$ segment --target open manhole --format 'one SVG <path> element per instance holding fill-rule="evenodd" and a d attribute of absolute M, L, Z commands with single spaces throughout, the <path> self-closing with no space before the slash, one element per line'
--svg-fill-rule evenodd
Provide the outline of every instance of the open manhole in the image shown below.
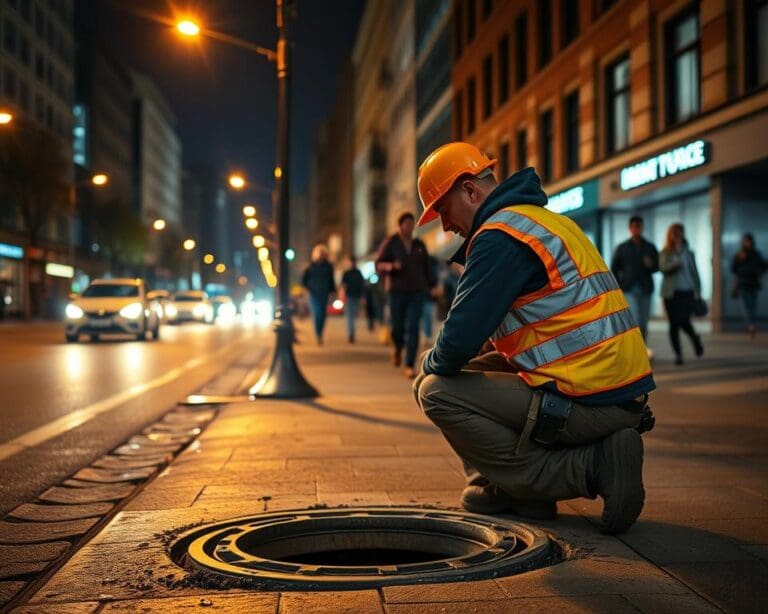
<path fill-rule="evenodd" d="M 234 519 L 198 527 L 181 535 L 171 546 L 171 557 L 178 565 L 198 571 L 202 581 L 211 574 L 268 589 L 329 589 L 373 587 L 396 584 L 451 582 L 511 575 L 558 562 L 561 551 L 542 530 L 508 520 L 453 511 L 416 508 L 356 508 L 286 511 Z"/>

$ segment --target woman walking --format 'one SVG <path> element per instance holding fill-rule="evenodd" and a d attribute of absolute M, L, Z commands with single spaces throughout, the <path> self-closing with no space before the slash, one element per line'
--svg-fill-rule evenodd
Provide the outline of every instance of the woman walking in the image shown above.
<path fill-rule="evenodd" d="M 670 226 L 667 232 L 665 245 L 659 256 L 659 268 L 663 274 L 661 292 L 669 322 L 669 335 L 671 344 L 676 356 L 675 365 L 683 365 L 683 357 L 679 331 L 683 330 L 691 340 L 696 356 L 703 355 L 703 347 L 700 337 L 695 331 L 690 319 L 693 312 L 694 302 L 700 298 L 701 284 L 693 253 L 688 247 L 684 234 L 683 224 L 675 223 Z"/>
<path fill-rule="evenodd" d="M 334 280 L 333 268 L 328 259 L 328 248 L 322 244 L 317 244 L 313 249 L 311 257 L 311 263 L 304 272 L 302 279 L 302 285 L 309 291 L 314 327 L 318 345 L 323 345 L 323 334 L 327 312 L 327 307 L 329 296 L 337 291 Z"/>
<path fill-rule="evenodd" d="M 753 234 L 745 233 L 742 239 L 741 249 L 735 256 L 732 262 L 731 270 L 735 277 L 732 293 L 733 298 L 740 298 L 748 334 L 753 338 L 756 334 L 755 319 L 758 293 L 761 288 L 761 278 L 766 270 L 766 263 L 761 254 L 754 246 Z"/>

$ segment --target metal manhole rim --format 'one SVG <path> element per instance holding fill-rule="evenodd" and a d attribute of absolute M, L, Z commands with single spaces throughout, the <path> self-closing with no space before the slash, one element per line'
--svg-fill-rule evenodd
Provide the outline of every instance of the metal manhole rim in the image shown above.
<path fill-rule="evenodd" d="M 543 530 L 508 519 L 437 508 L 369 506 L 350 508 L 293 509 L 239 517 L 202 525 L 181 534 L 169 546 L 169 554 L 176 564 L 187 569 L 241 581 L 271 584 L 300 589 L 302 585 L 329 588 L 364 587 L 476 579 L 520 573 L 543 565 L 555 557 L 558 547 Z M 261 526 L 274 526 L 282 523 L 347 519 L 397 519 L 438 521 L 446 525 L 475 526 L 502 536 L 482 550 L 465 555 L 414 563 L 351 566 L 327 564 L 311 564 L 258 557 L 241 551 L 233 552 L 228 546 L 242 536 L 259 530 Z M 511 537 L 525 546 L 522 550 L 500 547 L 499 543 Z M 447 531 L 439 534 L 450 540 L 452 534 Z M 191 544 L 196 544 L 196 552 L 191 552 Z M 209 541 L 222 537 L 221 543 Z"/>

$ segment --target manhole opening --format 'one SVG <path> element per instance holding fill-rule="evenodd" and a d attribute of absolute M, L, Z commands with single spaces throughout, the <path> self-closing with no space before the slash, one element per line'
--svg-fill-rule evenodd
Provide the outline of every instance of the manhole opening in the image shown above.
<path fill-rule="evenodd" d="M 506 520 L 453 511 L 412 508 L 344 508 L 337 510 L 307 510 L 280 512 L 236 519 L 196 528 L 182 535 L 171 547 L 171 556 L 176 563 L 192 570 L 258 584 L 260 588 L 272 586 L 290 590 L 368 587 L 423 582 L 457 581 L 516 574 L 558 561 L 560 551 L 541 530 Z"/>

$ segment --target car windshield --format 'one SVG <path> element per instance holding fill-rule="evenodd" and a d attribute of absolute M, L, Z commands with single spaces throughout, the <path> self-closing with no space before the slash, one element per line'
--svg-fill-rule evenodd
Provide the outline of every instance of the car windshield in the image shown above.
<path fill-rule="evenodd" d="M 180 302 L 199 302 L 203 300 L 202 296 L 196 295 L 186 295 L 183 294 L 175 296 L 174 300 Z"/>
<path fill-rule="evenodd" d="M 134 297 L 139 296 L 139 290 L 138 286 L 121 284 L 95 284 L 90 286 L 83 292 L 82 296 L 87 298 L 104 297 L 113 297 L 117 298 Z"/>

